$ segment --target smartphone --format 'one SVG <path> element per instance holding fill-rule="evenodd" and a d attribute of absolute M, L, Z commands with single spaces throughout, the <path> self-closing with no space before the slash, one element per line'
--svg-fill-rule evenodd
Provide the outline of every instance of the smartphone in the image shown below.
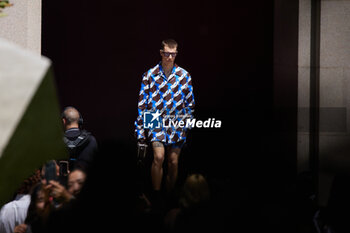
<path fill-rule="evenodd" d="M 60 176 L 67 176 L 69 172 L 68 173 L 69 169 L 69 165 L 68 161 L 60 161 L 59 164 L 59 168 L 60 168 L 59 170 Z"/>
<path fill-rule="evenodd" d="M 50 180 L 57 180 L 57 176 L 56 165 L 55 161 L 52 160 L 48 162 L 45 165 L 45 178 L 47 182 L 47 184 L 48 184 Z"/>

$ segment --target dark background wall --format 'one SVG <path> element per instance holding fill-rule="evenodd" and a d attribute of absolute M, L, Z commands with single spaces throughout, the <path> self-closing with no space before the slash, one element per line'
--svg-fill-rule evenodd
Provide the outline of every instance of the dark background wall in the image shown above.
<path fill-rule="evenodd" d="M 159 62 L 159 48 L 161 40 L 168 37 L 175 38 L 179 44 L 179 55 L 176 62 L 189 71 L 193 77 L 197 118 L 204 119 L 211 117 L 223 120 L 223 129 L 217 130 L 197 129 L 197 136 L 211 143 L 205 143 L 206 151 L 215 152 L 221 156 L 202 154 L 199 158 L 223 165 L 223 159 L 245 157 L 250 148 L 244 147 L 238 140 L 257 143 L 254 138 L 263 136 L 262 128 L 269 129 L 266 117 L 272 106 L 272 89 L 273 7 L 271 3 L 241 3 L 225 1 L 179 1 L 175 3 L 159 1 L 140 2 L 122 1 L 112 1 L 94 5 L 90 1 L 72 2 L 66 7 L 60 7 L 59 3 L 43 1 L 43 32 L 42 53 L 52 59 L 56 78 L 59 97 L 62 107 L 68 105 L 76 106 L 81 112 L 85 121 L 85 127 L 94 133 L 100 143 L 111 140 L 118 140 L 133 145 L 133 125 L 137 111 L 137 100 L 142 73 Z M 202 141 L 193 137 L 194 141 Z"/>
<path fill-rule="evenodd" d="M 135 158 L 134 122 L 137 112 L 137 100 L 142 73 L 159 62 L 159 48 L 161 40 L 165 38 L 173 38 L 179 42 L 179 53 L 176 63 L 191 73 L 193 80 L 197 119 L 215 118 L 222 121 L 222 129 L 194 129 L 189 138 L 189 145 L 184 151 L 180 165 L 184 174 L 200 172 L 207 176 L 229 181 L 232 189 L 238 191 L 243 190 L 243 197 L 261 201 L 267 196 L 278 195 L 293 175 L 294 164 L 285 163 L 296 155 L 289 154 L 287 159 L 271 149 L 274 144 L 274 123 L 273 119 L 274 97 L 273 55 L 274 41 L 274 3 L 270 1 L 183 1 L 102 1 L 72 1 L 65 5 L 60 2 L 43 0 L 43 25 L 42 54 L 52 59 L 55 73 L 60 103 L 62 107 L 69 105 L 76 106 L 83 115 L 86 129 L 93 132 L 103 152 L 103 161 L 112 161 L 112 165 L 118 168 L 118 175 L 133 176 L 133 170 L 129 167 L 130 158 Z"/>

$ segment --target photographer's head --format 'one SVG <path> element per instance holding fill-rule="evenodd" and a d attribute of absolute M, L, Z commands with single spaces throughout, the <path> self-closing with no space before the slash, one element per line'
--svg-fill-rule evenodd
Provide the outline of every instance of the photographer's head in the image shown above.
<path fill-rule="evenodd" d="M 82 123 L 82 118 L 78 110 L 75 108 L 71 106 L 65 108 L 62 114 L 62 119 L 65 130 L 67 130 L 71 128 L 80 128 Z"/>

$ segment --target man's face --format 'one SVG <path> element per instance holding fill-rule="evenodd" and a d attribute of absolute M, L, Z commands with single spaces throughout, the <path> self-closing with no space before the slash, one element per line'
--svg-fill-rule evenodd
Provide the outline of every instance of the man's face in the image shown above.
<path fill-rule="evenodd" d="M 163 50 L 160 50 L 160 54 L 162 58 L 162 63 L 165 64 L 173 64 L 175 60 L 177 53 L 177 47 L 171 48 L 170 48 L 166 45 L 165 45 Z"/>
<path fill-rule="evenodd" d="M 75 170 L 69 174 L 68 181 L 68 192 L 72 194 L 73 195 L 78 195 L 81 190 L 84 184 L 86 177 L 85 173 L 79 170 Z"/>

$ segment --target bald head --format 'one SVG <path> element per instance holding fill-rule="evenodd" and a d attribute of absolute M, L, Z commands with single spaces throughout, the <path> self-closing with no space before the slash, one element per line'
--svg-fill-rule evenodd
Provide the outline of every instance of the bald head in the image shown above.
<path fill-rule="evenodd" d="M 63 122 L 66 128 L 66 129 L 75 127 L 79 127 L 79 123 L 80 115 L 78 111 L 73 107 L 66 107 L 62 115 Z"/>

